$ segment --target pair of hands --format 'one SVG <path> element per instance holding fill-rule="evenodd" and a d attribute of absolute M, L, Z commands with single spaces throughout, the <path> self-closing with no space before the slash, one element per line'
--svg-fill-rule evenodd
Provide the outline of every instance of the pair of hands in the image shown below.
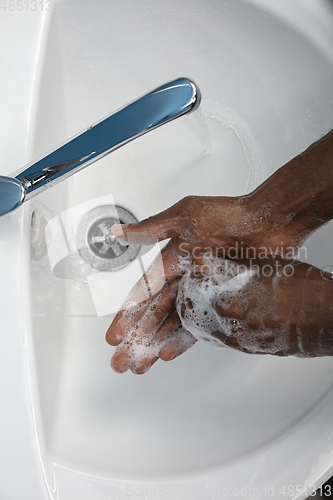
<path fill-rule="evenodd" d="M 123 244 L 138 243 L 150 243 L 153 237 L 159 241 L 171 238 L 161 255 L 165 276 L 157 276 L 154 264 L 135 286 L 121 311 L 117 314 L 106 335 L 106 339 L 109 344 L 117 347 L 111 361 L 112 368 L 121 374 L 129 369 L 136 374 L 145 373 L 159 358 L 165 361 L 171 360 L 183 353 L 195 343 L 196 339 L 188 330 L 195 332 L 197 322 L 206 338 L 247 353 L 286 355 L 315 356 L 327 354 L 327 346 L 319 335 L 325 328 L 320 308 L 313 306 L 313 294 L 319 303 L 327 293 L 319 270 L 303 263 L 283 259 L 283 255 L 297 248 L 305 228 L 298 224 L 290 223 L 290 217 L 278 214 L 268 205 L 257 205 L 253 195 L 241 197 L 206 197 L 188 196 L 163 212 L 136 224 L 125 226 L 113 226 L 113 232 Z M 241 266 L 246 278 L 242 285 L 230 289 L 230 278 L 237 280 L 240 270 L 234 266 Z M 194 302 L 199 290 L 207 290 L 207 283 L 212 293 L 203 293 L 200 307 Z M 225 272 L 225 265 L 228 261 L 233 267 L 232 275 Z M 148 283 L 159 283 L 158 290 L 152 290 Z M 216 277 L 216 266 L 222 270 L 220 281 Z M 183 328 L 180 316 L 187 328 Z M 264 253 L 265 258 L 256 258 Z M 252 271 L 245 271 L 251 265 Z M 182 290 L 178 295 L 180 282 Z"/>

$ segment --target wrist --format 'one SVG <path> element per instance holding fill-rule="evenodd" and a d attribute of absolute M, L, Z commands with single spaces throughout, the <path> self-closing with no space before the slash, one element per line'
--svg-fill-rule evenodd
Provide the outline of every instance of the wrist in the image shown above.
<path fill-rule="evenodd" d="M 259 189 L 245 197 L 244 202 L 252 220 L 252 230 L 248 236 L 248 241 L 244 241 L 248 246 L 252 246 L 256 248 L 265 248 L 270 253 L 274 253 L 282 256 L 290 253 L 290 249 L 296 249 L 300 242 L 305 232 L 305 228 L 299 224 L 297 220 L 293 220 L 290 213 L 283 211 L 280 206 L 266 188 L 264 193 Z"/>
<path fill-rule="evenodd" d="M 257 214 L 257 218 L 262 224 L 261 230 L 267 235 L 282 235 L 283 239 L 288 239 L 291 244 L 296 246 L 309 234 L 328 221 L 333 218 L 333 131 L 312 145 L 302 153 L 291 160 L 273 174 L 253 192 L 247 196 L 247 202 L 252 213 Z"/>

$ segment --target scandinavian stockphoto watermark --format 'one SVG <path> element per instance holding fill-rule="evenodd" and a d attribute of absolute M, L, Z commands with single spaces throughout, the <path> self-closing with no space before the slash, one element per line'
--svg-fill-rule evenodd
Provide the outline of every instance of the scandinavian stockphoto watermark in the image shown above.
<path fill-rule="evenodd" d="M 193 265 L 186 270 L 185 274 L 190 275 L 195 278 L 199 278 L 205 276 L 227 276 L 231 270 L 233 275 L 250 271 L 252 276 L 277 277 L 290 277 L 294 275 L 295 270 L 294 263 L 307 260 L 307 248 L 302 246 L 297 248 L 291 247 L 284 248 L 278 247 L 256 247 L 250 246 L 246 247 L 239 242 L 235 242 L 235 245 L 227 247 L 192 247 L 185 242 L 180 245 L 180 249 L 184 258 L 192 260 Z M 200 264 L 194 265 L 199 260 Z"/>
<path fill-rule="evenodd" d="M 264 246 L 258 247 L 250 246 L 246 246 L 241 242 L 236 241 L 234 245 L 224 246 L 205 247 L 199 246 L 193 246 L 186 242 L 184 242 L 180 245 L 180 249 L 184 257 L 190 258 L 190 256 L 196 257 L 198 254 L 208 258 L 216 258 L 232 260 L 259 260 L 282 257 L 287 260 L 307 260 L 307 248 L 303 246 L 301 247 L 295 247 L 289 246 L 284 248 L 279 246 L 274 247 L 270 246 Z"/>
<path fill-rule="evenodd" d="M 0 11 L 11 12 L 29 12 L 46 11 L 50 11 L 52 7 L 52 0 L 0 0 Z"/>
<path fill-rule="evenodd" d="M 129 484 L 125 487 L 128 498 L 135 498 L 138 500 L 143 500 L 161 498 L 168 498 L 183 499 L 187 498 L 216 499 L 221 498 L 225 499 L 236 498 L 273 498 L 277 496 L 280 498 L 295 498 L 295 496 L 306 495 L 306 497 L 314 497 L 319 492 L 322 497 L 331 497 L 332 491 L 330 485 L 325 485 L 317 489 L 315 485 L 291 484 L 277 485 L 265 485 L 261 488 L 257 487 L 235 487 L 231 488 L 220 486 L 216 487 L 196 486 L 165 485 L 167 484 L 145 486 L 138 484 Z"/>

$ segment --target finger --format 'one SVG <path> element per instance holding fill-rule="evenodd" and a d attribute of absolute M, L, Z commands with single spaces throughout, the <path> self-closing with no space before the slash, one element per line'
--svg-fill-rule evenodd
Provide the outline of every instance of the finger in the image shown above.
<path fill-rule="evenodd" d="M 157 361 L 159 347 L 158 343 L 152 337 L 154 332 L 169 314 L 170 310 L 174 308 L 175 301 L 177 294 L 178 280 L 166 285 L 164 290 L 153 300 L 142 316 L 142 310 L 131 311 L 129 315 L 123 312 L 118 317 L 112 325 L 115 330 L 108 334 L 108 342 L 112 345 L 119 345 L 111 360 L 111 365 L 114 370 L 119 373 L 123 373 L 130 368 L 134 374 L 143 374 Z"/>
<path fill-rule="evenodd" d="M 175 306 L 166 317 L 162 312 L 160 319 L 162 324 L 157 328 L 157 332 L 148 337 L 146 336 L 140 338 L 140 343 L 145 352 L 138 360 L 138 352 L 134 346 L 135 350 L 133 360 L 129 365 L 133 373 L 138 374 L 146 373 L 157 360 L 159 356 L 158 354 L 161 348 L 167 339 L 181 329 L 181 323 L 175 308 Z M 144 321 L 140 324 L 140 328 L 143 328 L 145 332 L 150 331 L 155 327 L 154 323 L 147 325 Z M 163 302 L 159 307 L 163 307 L 166 303 L 165 293 L 162 298 Z M 175 286 L 175 282 L 171 285 Z"/>
<path fill-rule="evenodd" d="M 111 227 L 113 233 L 121 244 L 149 244 L 169 238 L 179 237 L 188 229 L 192 222 L 191 214 L 195 214 L 196 209 L 200 203 L 199 197 L 191 196 L 185 198 L 163 211 L 138 223 L 126 225 L 122 224 L 117 224 Z"/>
<path fill-rule="evenodd" d="M 165 361 L 169 361 L 175 358 L 193 346 L 196 340 L 190 333 L 183 329 L 179 330 L 171 336 L 169 339 L 158 342 L 152 342 L 151 351 L 147 350 L 147 353 L 139 357 L 137 354 L 134 356 L 132 362 L 128 363 L 130 368 L 134 374 L 145 374 L 159 358 Z M 158 355 L 156 348 L 160 345 L 162 345 L 159 350 Z"/>
<path fill-rule="evenodd" d="M 180 319 L 175 308 L 174 308 L 167 318 L 165 320 L 161 325 L 159 329 L 156 332 L 154 336 L 154 340 L 157 341 L 162 341 L 166 339 L 168 337 L 175 333 L 182 328 L 181 320 Z"/>
<path fill-rule="evenodd" d="M 146 373 L 151 367 L 159 358 L 158 356 L 146 356 L 148 357 L 142 359 L 138 362 L 134 363 L 131 367 L 132 372 L 135 374 L 140 375 Z"/>
<path fill-rule="evenodd" d="M 111 364 L 112 367 L 116 367 L 117 371 L 125 372 L 128 368 L 135 374 L 141 374 L 146 373 L 153 364 L 157 361 L 158 357 L 159 345 L 150 339 L 138 336 L 134 332 L 132 335 L 128 335 L 123 343 L 118 348 L 113 357 Z M 120 365 L 120 371 L 118 366 L 118 365 Z"/>
<path fill-rule="evenodd" d="M 147 310 L 137 325 L 137 329 L 127 334 L 125 338 L 124 347 L 129 352 L 128 361 L 128 367 L 135 373 L 141 374 L 146 372 L 154 362 L 158 359 L 158 355 L 160 340 L 156 340 L 154 334 L 159 327 L 168 317 L 170 312 L 174 307 L 178 283 L 174 281 L 171 285 L 167 285 L 163 292 L 156 297 L 152 304 Z"/>
<path fill-rule="evenodd" d="M 161 342 L 174 331 L 179 329 L 180 321 L 174 307 L 178 282 L 174 281 L 170 285 L 166 285 L 166 289 L 156 297 L 152 304 L 146 311 L 144 315 L 134 328 L 128 328 L 128 323 L 126 324 L 127 330 L 124 334 L 124 341 L 118 348 L 113 356 L 111 363 L 112 368 L 119 373 L 124 373 L 129 367 L 133 373 L 138 374 L 146 373 L 157 360 Z M 122 328 L 124 328 L 126 318 L 123 318 Z M 158 330 L 159 334 L 155 338 L 154 331 Z M 157 327 L 162 324 L 161 328 Z M 171 309 L 172 314 L 169 314 Z"/>
<path fill-rule="evenodd" d="M 118 373 L 123 373 L 127 371 L 129 367 L 129 355 L 128 350 L 124 349 L 118 348 L 114 354 L 111 359 L 111 365 L 112 369 Z"/>
<path fill-rule="evenodd" d="M 158 360 L 158 346 L 152 342 L 146 342 L 137 337 L 135 333 L 133 333 L 126 336 L 123 343 L 119 346 L 117 348 L 111 360 L 111 366 L 117 373 L 123 373 L 129 369 L 136 374 L 143 374 Z"/>
<path fill-rule="evenodd" d="M 127 297 L 120 310 L 116 315 L 106 334 L 106 341 L 111 345 L 116 346 L 122 341 L 126 333 L 130 331 L 133 328 L 137 328 L 137 323 L 144 314 L 147 308 L 152 300 L 151 289 L 149 285 L 149 280 L 152 284 L 153 278 L 150 273 L 149 279 L 145 275 L 137 282 Z"/>
<path fill-rule="evenodd" d="M 111 360 L 111 365 L 114 370 L 119 373 L 123 373 L 129 369 L 135 374 L 143 374 L 147 372 L 156 361 L 160 358 L 165 361 L 170 361 L 186 351 L 195 344 L 196 340 L 192 335 L 181 327 L 179 319 L 177 321 L 175 310 L 167 319 L 163 328 L 160 328 L 159 335 L 150 342 L 144 342 L 137 338 L 134 340 L 128 337 L 125 343 L 118 348 Z"/>
<path fill-rule="evenodd" d="M 150 333 L 154 333 L 157 329 L 164 321 L 170 313 L 174 307 L 178 289 L 179 281 L 174 281 L 169 284 L 166 284 L 164 288 L 160 294 L 158 294 L 147 309 L 142 317 L 138 326 L 139 331 L 146 337 Z"/>
<path fill-rule="evenodd" d="M 149 268 L 146 276 L 143 276 L 134 287 L 130 293 L 121 309 L 115 317 L 106 334 L 106 341 L 111 345 L 117 346 L 123 339 L 126 333 L 135 328 L 139 321 L 148 310 L 152 315 L 154 321 L 154 315 L 157 322 L 161 321 L 159 309 L 154 301 L 154 296 L 149 298 L 150 294 L 147 282 L 153 284 L 154 278 Z M 185 266 L 190 262 L 178 252 L 179 242 L 172 239 L 165 248 L 161 252 L 165 286 L 164 289 L 168 295 L 171 293 L 177 294 L 178 283 L 170 288 L 166 284 L 176 281 L 178 282 L 181 275 L 183 274 Z M 163 298 L 160 298 L 165 314 L 169 313 L 163 304 Z M 170 302 L 170 311 L 174 303 L 175 296 Z M 163 287 L 161 291 L 163 294 Z"/>
<path fill-rule="evenodd" d="M 124 309 L 117 313 L 110 326 L 106 334 L 106 342 L 111 345 L 115 346 L 119 345 L 122 341 L 127 332 L 129 332 L 133 327 L 135 330 L 135 326 L 145 312 L 146 306 L 147 301 L 135 305 L 137 306 L 128 309 Z"/>
<path fill-rule="evenodd" d="M 237 349 L 241 349 L 241 347 L 236 337 L 231 335 L 227 335 L 222 331 L 217 330 L 211 333 L 211 334 L 213 338 L 217 338 L 219 340 L 225 345 L 232 348 Z"/>
<path fill-rule="evenodd" d="M 196 343 L 196 339 L 187 331 L 185 329 L 181 329 L 168 339 L 160 350 L 159 355 L 160 359 L 166 361 L 170 361 L 174 359 L 185 352 Z"/>

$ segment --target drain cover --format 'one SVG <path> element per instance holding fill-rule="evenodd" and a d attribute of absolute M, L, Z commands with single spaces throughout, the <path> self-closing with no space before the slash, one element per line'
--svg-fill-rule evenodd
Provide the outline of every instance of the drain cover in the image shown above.
<path fill-rule="evenodd" d="M 141 247 L 140 245 L 134 245 L 124 246 L 120 244 L 111 231 L 112 226 L 119 223 L 126 224 L 138 222 L 136 218 L 128 211 L 121 207 L 110 205 L 104 205 L 96 208 L 87 213 L 80 222 L 77 233 L 77 242 L 78 250 L 83 259 L 88 262 L 91 266 L 101 271 L 111 271 L 119 269 L 125 266 L 135 259 L 138 254 Z"/>

